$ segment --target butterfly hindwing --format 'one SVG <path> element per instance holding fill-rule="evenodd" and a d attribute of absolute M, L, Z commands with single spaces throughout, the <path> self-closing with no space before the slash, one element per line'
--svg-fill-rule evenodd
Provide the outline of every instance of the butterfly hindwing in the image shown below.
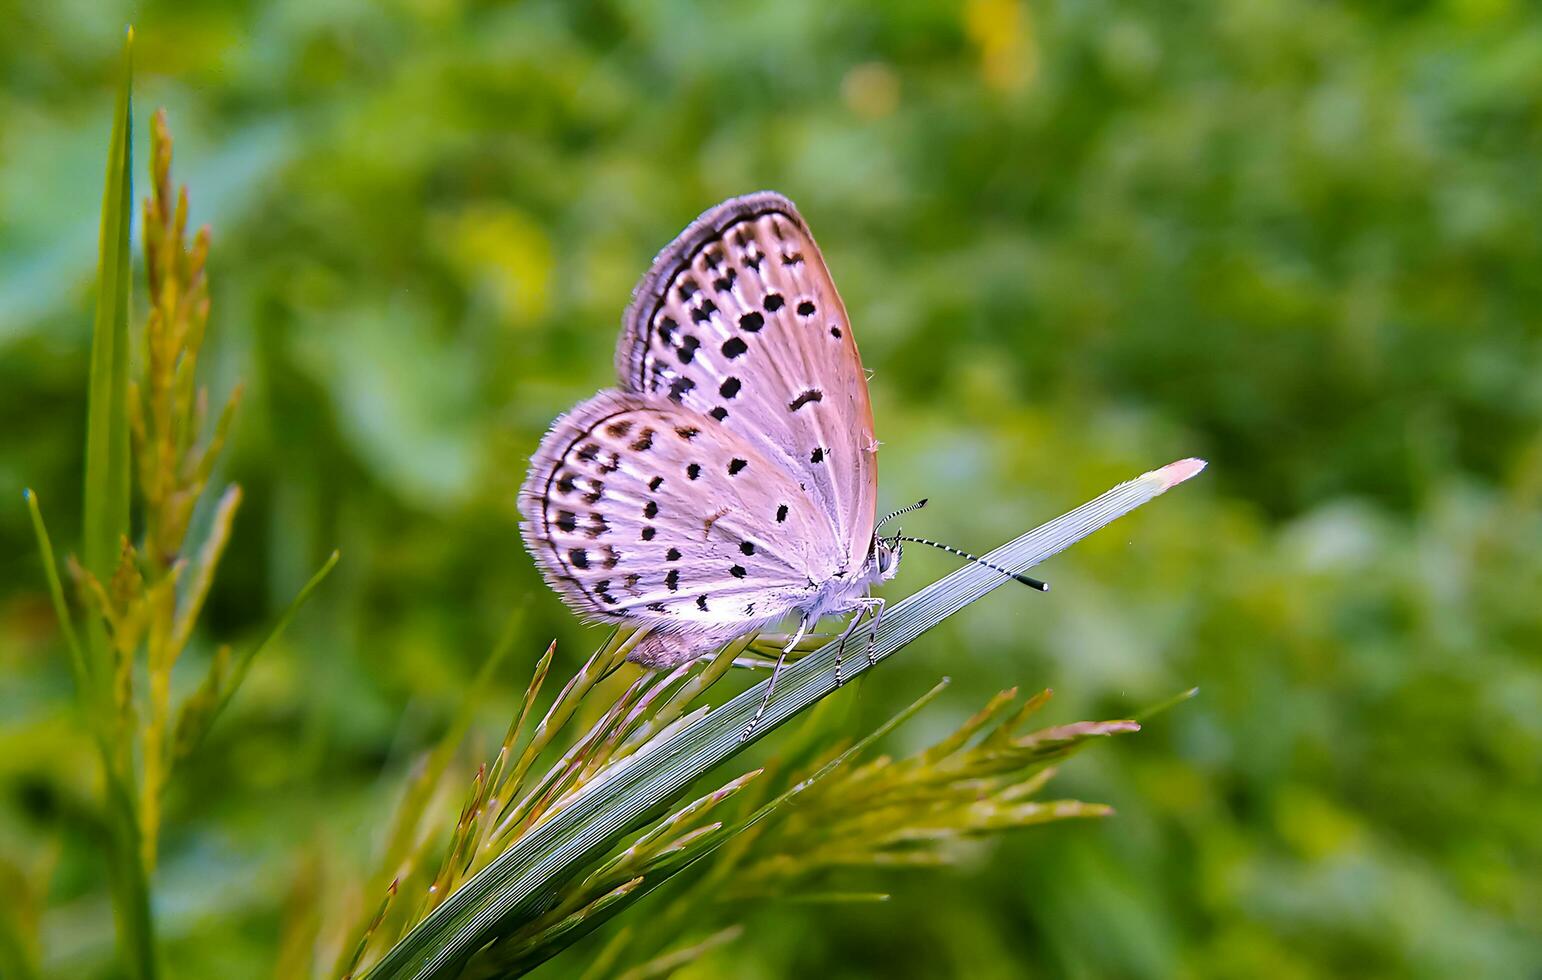
<path fill-rule="evenodd" d="M 697 218 L 658 258 L 635 292 L 617 353 L 617 369 L 626 388 L 659 396 L 708 417 L 748 443 L 806 490 L 826 525 L 818 537 L 839 568 L 851 573 L 866 560 L 872 537 L 876 503 L 876 441 L 866 379 L 846 312 L 815 242 L 793 204 L 779 194 L 764 192 L 726 201 Z"/>
<path fill-rule="evenodd" d="M 737 625 L 737 633 L 783 615 L 807 595 L 812 578 L 831 574 L 806 547 L 824 534 L 825 521 L 792 475 L 731 430 L 667 399 L 634 392 L 607 389 L 556 421 L 542 442 L 520 496 L 523 537 L 549 584 L 574 608 L 592 618 L 663 627 L 664 631 Z"/>

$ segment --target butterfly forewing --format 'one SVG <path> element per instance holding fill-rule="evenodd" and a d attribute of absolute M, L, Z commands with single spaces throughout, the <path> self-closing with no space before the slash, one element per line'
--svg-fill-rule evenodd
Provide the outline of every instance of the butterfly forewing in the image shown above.
<path fill-rule="evenodd" d="M 623 384 L 636 391 L 651 393 L 703 415 L 753 447 L 806 493 L 824 527 L 816 537 L 839 572 L 853 575 L 866 560 L 872 537 L 876 503 L 876 442 L 866 379 L 846 312 L 814 240 L 792 203 L 779 195 L 767 192 L 729 200 L 705 213 L 661 254 L 634 294 L 616 359 Z"/>
<path fill-rule="evenodd" d="M 603 391 L 556 422 L 541 444 L 520 497 L 525 541 L 550 585 L 574 607 L 593 618 L 679 628 L 741 623 L 746 627 L 780 617 L 807 595 L 813 577 L 827 577 L 832 570 L 813 545 L 828 524 L 793 475 L 731 429 L 667 399 L 641 392 Z"/>

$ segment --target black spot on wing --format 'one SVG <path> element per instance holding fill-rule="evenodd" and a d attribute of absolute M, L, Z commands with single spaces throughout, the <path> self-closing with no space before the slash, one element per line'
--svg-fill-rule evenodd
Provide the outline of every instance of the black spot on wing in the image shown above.
<path fill-rule="evenodd" d="M 741 458 L 732 459 L 727 468 L 728 476 L 735 476 L 747 467 L 748 461 Z"/>
<path fill-rule="evenodd" d="M 735 359 L 742 355 L 748 350 L 748 346 L 742 338 L 738 337 L 732 337 L 723 343 L 721 347 L 722 354 L 730 360 Z"/>
<path fill-rule="evenodd" d="M 811 388 L 803 391 L 789 403 L 788 408 L 789 412 L 795 412 L 808 404 L 823 401 L 823 391 L 817 388 Z"/>
<path fill-rule="evenodd" d="M 695 383 L 691 378 L 681 377 L 671 381 L 668 392 L 668 397 L 678 403 L 695 387 Z"/>

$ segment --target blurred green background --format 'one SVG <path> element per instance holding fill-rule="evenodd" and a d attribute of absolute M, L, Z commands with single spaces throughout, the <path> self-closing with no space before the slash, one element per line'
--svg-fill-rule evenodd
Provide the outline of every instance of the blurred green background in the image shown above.
<path fill-rule="evenodd" d="M 949 673 L 949 694 L 893 739 L 900 749 L 940 735 L 1002 686 L 1055 687 L 1050 720 L 1122 716 L 1194 684 L 1199 697 L 1065 767 L 1057 792 L 1115 804 L 1116 818 L 1026 831 L 981 847 L 958 868 L 861 882 L 896 894 L 877 909 L 767 908 L 697 975 L 1076 977 L 1539 976 L 1542 940 L 1542 10 L 1511 0 L 1175 3 L 1078 2 L 462 3 L 455 0 L 288 0 L 264 4 L 0 2 L 0 699 L 0 849 L 14 862 L 52 867 L 42 934 L 56 975 L 110 975 L 111 922 L 84 819 L 95 772 L 18 491 L 37 488 L 61 547 L 77 542 L 92 274 L 115 56 L 125 22 L 137 24 L 136 193 L 143 195 L 147 114 L 166 105 L 195 219 L 214 226 L 211 384 L 248 386 L 223 474 L 248 493 L 197 651 L 252 640 L 335 545 L 345 560 L 279 647 L 265 653 L 209 744 L 172 786 L 157 897 L 172 976 L 267 976 L 291 879 L 306 854 L 361 860 L 410 758 L 442 731 L 511 610 L 524 605 L 526 644 L 498 679 L 478 731 L 494 743 L 548 637 L 570 670 L 597 642 L 544 588 L 519 544 L 514 498 L 529 453 L 552 416 L 606 384 L 621 310 L 650 257 L 699 211 L 726 196 L 771 186 L 797 201 L 819 237 L 872 370 L 885 506 L 931 497 L 906 530 L 982 550 L 1132 475 L 1186 454 L 1211 460 L 1206 476 L 1042 567 L 1050 596 L 1005 589 L 929 635 L 851 694 L 858 729 Z M 904 595 L 950 567 L 913 549 L 887 595 Z"/>

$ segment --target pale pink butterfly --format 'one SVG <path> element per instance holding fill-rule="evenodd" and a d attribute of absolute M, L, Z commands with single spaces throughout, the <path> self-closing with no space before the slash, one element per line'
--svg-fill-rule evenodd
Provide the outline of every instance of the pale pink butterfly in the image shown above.
<path fill-rule="evenodd" d="M 819 618 L 856 612 L 842 642 L 866 612 L 881 617 L 883 605 L 869 590 L 896 575 L 903 541 L 923 539 L 877 535 L 877 441 L 866 376 L 843 303 L 804 220 L 790 201 L 772 191 L 728 199 L 702 214 L 660 253 L 633 293 L 615 358 L 621 386 L 600 392 L 557 420 L 541 442 L 520 495 L 523 539 L 551 587 L 579 614 L 594 620 L 650 629 L 629 658 L 648 667 L 674 667 L 796 612 L 800 624 L 788 651 Z"/>

